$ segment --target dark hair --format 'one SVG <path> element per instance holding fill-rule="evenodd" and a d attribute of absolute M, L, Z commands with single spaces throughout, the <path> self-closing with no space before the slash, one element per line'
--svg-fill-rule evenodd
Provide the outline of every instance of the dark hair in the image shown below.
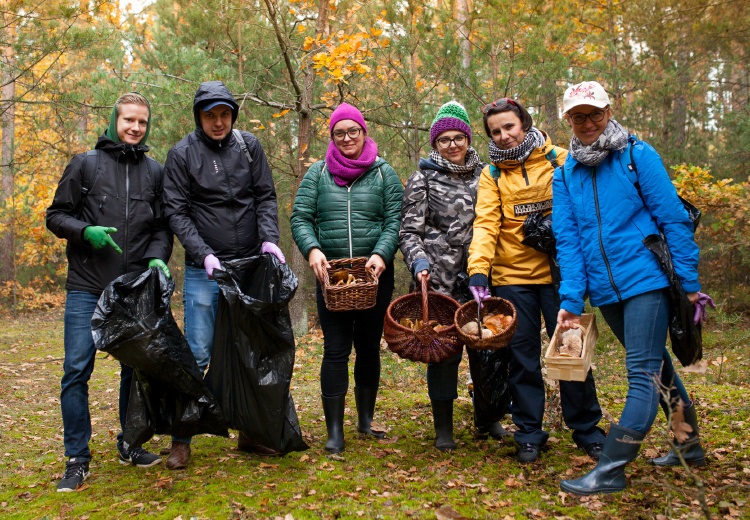
<path fill-rule="evenodd" d="M 485 131 L 488 137 L 492 137 L 490 131 L 488 124 L 488 120 L 489 116 L 499 113 L 510 111 L 517 115 L 522 124 L 522 127 L 525 132 L 529 131 L 533 125 L 533 121 L 532 117 L 519 101 L 509 98 L 501 98 L 484 106 L 482 110 L 483 114 L 483 120 Z"/>

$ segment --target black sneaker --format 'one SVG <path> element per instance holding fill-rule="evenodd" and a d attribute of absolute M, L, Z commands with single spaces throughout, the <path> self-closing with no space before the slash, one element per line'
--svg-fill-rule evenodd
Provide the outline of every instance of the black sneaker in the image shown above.
<path fill-rule="evenodd" d="M 89 475 L 89 461 L 77 461 L 76 458 L 70 458 L 66 465 L 65 473 L 57 486 L 57 492 L 70 492 L 75 491 L 82 486 L 83 483 Z"/>
<path fill-rule="evenodd" d="M 529 443 L 523 443 L 519 445 L 519 450 L 517 456 L 519 463 L 531 463 L 537 461 L 540 455 L 541 446 L 539 444 Z"/>
<path fill-rule="evenodd" d="M 145 450 L 142 447 L 127 449 L 123 446 L 118 444 L 119 460 L 120 464 L 125 465 L 131 464 L 143 468 L 151 467 L 162 462 L 162 459 L 158 456 Z"/>

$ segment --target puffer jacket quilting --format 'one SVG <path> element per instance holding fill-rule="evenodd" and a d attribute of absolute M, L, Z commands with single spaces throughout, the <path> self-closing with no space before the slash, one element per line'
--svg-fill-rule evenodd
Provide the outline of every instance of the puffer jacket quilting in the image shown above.
<path fill-rule="evenodd" d="M 338 186 L 322 160 L 309 167 L 299 186 L 291 218 L 291 227 L 295 242 L 306 259 L 313 248 L 319 248 L 330 259 L 357 257 L 367 257 L 377 253 L 387 263 L 392 262 L 397 249 L 399 224 L 403 186 L 395 171 L 384 159 L 378 157 L 369 170 L 348 186 Z"/>

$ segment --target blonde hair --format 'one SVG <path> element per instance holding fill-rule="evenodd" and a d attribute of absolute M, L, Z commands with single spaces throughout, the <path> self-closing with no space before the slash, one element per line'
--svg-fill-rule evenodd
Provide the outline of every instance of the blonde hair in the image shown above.
<path fill-rule="evenodd" d="M 134 104 L 138 105 L 145 106 L 150 110 L 150 106 L 147 100 L 144 96 L 139 93 L 135 92 L 128 92 L 120 96 L 115 103 L 115 107 L 118 116 L 120 114 L 119 109 L 121 105 L 128 104 Z"/>

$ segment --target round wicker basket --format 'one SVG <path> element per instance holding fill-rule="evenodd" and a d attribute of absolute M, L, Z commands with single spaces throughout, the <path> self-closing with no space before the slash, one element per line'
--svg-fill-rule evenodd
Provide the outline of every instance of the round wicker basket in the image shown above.
<path fill-rule="evenodd" d="M 447 296 L 434 292 L 428 292 L 426 282 L 423 277 L 422 290 L 397 298 L 388 307 L 384 323 L 384 336 L 389 348 L 402 358 L 414 361 L 428 363 L 440 362 L 461 352 L 464 345 L 456 333 L 454 321 L 455 313 L 459 306 L 458 302 Z M 400 319 L 422 320 L 422 324 L 417 330 L 401 325 Z M 432 320 L 448 328 L 437 331 L 428 323 Z"/>
<path fill-rule="evenodd" d="M 511 325 L 497 334 L 487 338 L 482 338 L 479 336 L 466 334 L 462 331 L 462 327 L 471 321 L 477 321 L 477 304 L 473 299 L 456 309 L 454 321 L 456 328 L 456 332 L 467 347 L 479 350 L 496 350 L 507 346 L 510 342 L 517 327 L 517 316 L 515 307 L 508 301 L 502 298 L 497 297 L 493 297 L 484 301 L 481 311 L 481 315 L 482 319 L 490 315 L 500 314 L 511 315 L 513 318 Z"/>

